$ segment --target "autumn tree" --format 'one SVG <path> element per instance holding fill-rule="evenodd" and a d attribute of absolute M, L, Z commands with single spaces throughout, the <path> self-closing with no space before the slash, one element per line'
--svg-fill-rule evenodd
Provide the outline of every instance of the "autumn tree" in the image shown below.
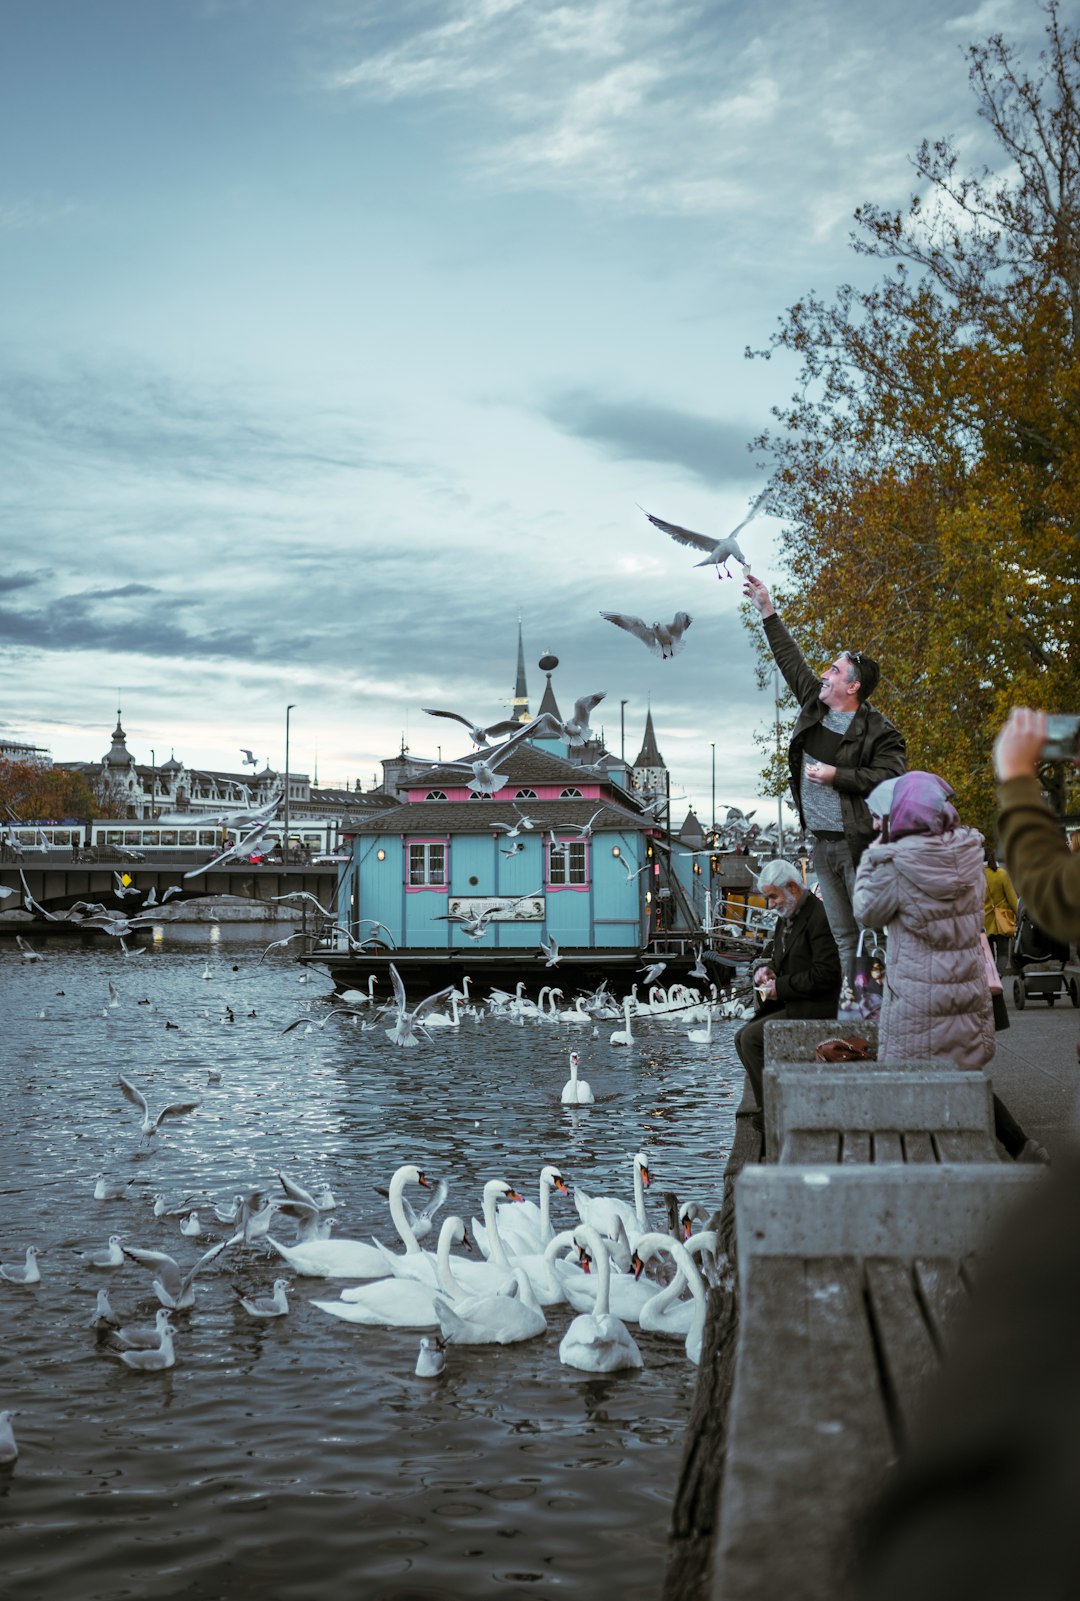
<path fill-rule="evenodd" d="M 812 295 L 788 309 L 767 349 L 794 352 L 802 364 L 795 393 L 756 445 L 774 458 L 773 508 L 784 520 L 783 577 L 775 587 L 778 609 L 809 656 L 862 647 L 881 662 L 882 679 L 873 699 L 907 736 L 909 766 L 937 769 L 955 786 L 964 818 L 992 833 L 994 814 L 990 752 L 995 732 L 1016 702 L 1080 713 L 1080 44 L 1050 0 L 1038 70 L 1029 75 L 1000 34 L 969 48 L 969 75 L 978 111 L 995 138 L 1001 170 L 966 173 L 949 141 L 924 142 L 913 159 L 919 187 L 902 213 L 866 204 L 855 213 L 854 251 L 889 264 L 871 289 L 844 285 L 829 303 Z"/>
<path fill-rule="evenodd" d="M 73 817 L 89 818 L 101 814 L 91 785 L 81 772 L 24 761 L 4 760 L 0 762 L 0 810 L 21 820 Z"/>

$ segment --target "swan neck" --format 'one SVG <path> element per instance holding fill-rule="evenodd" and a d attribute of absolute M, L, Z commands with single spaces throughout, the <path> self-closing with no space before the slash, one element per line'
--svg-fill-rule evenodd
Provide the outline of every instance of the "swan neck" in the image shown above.
<path fill-rule="evenodd" d="M 392 1220 L 407 1253 L 419 1252 L 421 1248 L 406 1215 L 402 1202 L 402 1196 L 405 1185 L 408 1181 L 405 1170 L 400 1169 L 394 1174 L 389 1191 L 389 1201 Z"/>
<path fill-rule="evenodd" d="M 497 1201 L 495 1195 L 485 1190 L 483 1201 L 484 1220 L 490 1246 L 491 1260 L 501 1268 L 509 1269 L 509 1263 L 499 1231 L 497 1219 Z"/>

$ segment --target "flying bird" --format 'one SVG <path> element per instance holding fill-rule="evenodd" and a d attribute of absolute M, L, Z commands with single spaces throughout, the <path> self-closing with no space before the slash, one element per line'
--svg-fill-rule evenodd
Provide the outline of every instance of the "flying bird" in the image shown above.
<path fill-rule="evenodd" d="M 491 736 L 500 737 L 518 732 L 522 726 L 520 722 L 512 720 L 503 720 L 486 727 L 474 723 L 468 718 L 453 712 L 428 708 L 421 708 L 426 714 L 454 720 L 465 726 L 474 745 L 480 748 L 488 747 Z"/>
<path fill-rule="evenodd" d="M 578 748 L 585 744 L 591 736 L 589 717 L 592 711 L 605 697 L 607 691 L 600 691 L 576 700 L 571 718 L 561 724 L 556 724 L 556 730 L 566 741 L 571 748 Z"/>
<path fill-rule="evenodd" d="M 258 760 L 249 748 L 241 748 L 241 752 L 243 759 L 243 765 L 250 765 L 257 768 Z"/>
<path fill-rule="evenodd" d="M 146 1099 L 136 1086 L 122 1075 L 118 1075 L 118 1082 L 125 1097 L 143 1112 L 141 1131 L 148 1139 L 156 1134 L 160 1125 L 166 1118 L 191 1112 L 198 1108 L 199 1102 L 181 1103 L 172 1103 L 165 1106 L 155 1116 L 151 1116 Z"/>
<path fill-rule="evenodd" d="M 473 793 L 491 795 L 504 785 L 505 777 L 497 768 L 523 741 L 531 737 L 549 737 L 560 730 L 560 726 L 554 718 L 547 714 L 523 725 L 515 725 L 515 732 L 501 744 L 489 750 L 485 758 L 469 761 L 440 761 L 411 757 L 409 761 L 417 765 L 464 772 L 471 772 L 472 776 L 467 786 Z"/>
<path fill-rule="evenodd" d="M 655 622 L 650 627 L 639 617 L 611 612 L 601 612 L 601 617 L 636 637 L 654 654 L 668 660 L 683 648 L 685 632 L 694 620 L 689 614 L 679 611 L 669 625 Z"/>
<path fill-rule="evenodd" d="M 390 973 L 392 978 L 397 1012 L 394 1028 L 384 1030 L 388 1038 L 395 1045 L 405 1048 L 416 1048 L 420 1043 L 418 1032 L 425 1033 L 422 1022 L 423 1017 L 441 1003 L 448 999 L 455 986 L 451 985 L 424 999 L 410 1012 L 407 1008 L 407 997 L 401 977 L 395 965 L 390 963 Z"/>
<path fill-rule="evenodd" d="M 766 509 L 770 489 L 767 485 L 753 503 L 747 515 L 726 538 L 716 540 L 713 536 L 702 534 L 668 522 L 647 512 L 646 516 L 653 525 L 680 543 L 707 553 L 704 560 L 694 564 L 700 566 L 716 564 L 718 576 L 732 577 L 726 563 L 733 557 L 748 571 L 749 565 L 735 538 L 747 524 Z"/>

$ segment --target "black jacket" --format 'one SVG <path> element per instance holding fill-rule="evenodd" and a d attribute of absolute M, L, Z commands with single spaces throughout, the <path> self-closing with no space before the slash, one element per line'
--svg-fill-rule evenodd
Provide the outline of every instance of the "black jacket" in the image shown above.
<path fill-rule="evenodd" d="M 810 891 L 804 891 L 793 917 L 785 923 L 778 924 L 778 932 L 774 939 L 771 965 L 776 975 L 776 1001 L 765 1001 L 759 1010 L 759 1017 L 783 1008 L 788 1018 L 832 1018 L 836 1016 L 841 987 L 842 973 L 839 953 L 822 903 Z"/>
<path fill-rule="evenodd" d="M 834 764 L 837 770 L 833 786 L 839 797 L 845 839 L 855 865 L 875 833 L 864 797 L 879 783 L 906 772 L 906 748 L 904 738 L 892 723 L 867 702 L 859 706 L 841 742 Z M 822 721 L 828 709 L 820 697 L 821 679 L 808 665 L 780 618 L 774 614 L 763 621 L 767 638 L 778 666 L 801 708 L 789 743 L 789 766 L 793 801 L 805 828 L 800 792 L 805 736 L 810 727 Z"/>

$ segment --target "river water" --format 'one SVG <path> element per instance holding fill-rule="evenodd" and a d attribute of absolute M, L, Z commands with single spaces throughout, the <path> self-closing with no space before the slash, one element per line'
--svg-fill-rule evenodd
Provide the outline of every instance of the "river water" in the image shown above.
<path fill-rule="evenodd" d="M 234 1291 L 267 1293 L 282 1264 L 256 1247 L 227 1250 L 199 1277 L 194 1311 L 177 1316 L 177 1366 L 159 1375 L 129 1371 L 88 1326 L 101 1286 L 125 1321 L 153 1321 L 152 1275 L 130 1262 L 114 1272 L 90 1268 L 78 1253 L 103 1250 L 111 1233 L 189 1264 L 227 1232 L 200 1197 L 204 1238 L 182 1239 L 176 1218 L 154 1218 L 150 1196 L 205 1191 L 221 1205 L 250 1184 L 277 1190 L 278 1169 L 336 1194 L 339 1236 L 395 1242 L 385 1200 L 374 1191 L 405 1160 L 449 1181 L 447 1212 L 479 1217 L 483 1182 L 501 1176 L 535 1198 L 540 1167 L 552 1160 L 588 1192 L 632 1195 L 631 1154 L 643 1146 L 652 1156 L 651 1215 L 661 1221 L 658 1190 L 716 1205 L 742 1079 L 728 1022 L 716 1025 L 711 1045 L 688 1043 L 685 1026 L 645 1022 L 629 1051 L 576 1027 L 467 1020 L 416 1051 L 394 1049 L 381 1031 L 338 1022 L 281 1033 L 293 1018 L 326 1016 L 329 978 L 303 974 L 284 952 L 258 962 L 261 947 L 201 929 L 184 945 L 173 930 L 138 957 L 57 940 L 40 944 L 44 960 L 24 962 L 12 941 L 0 944 L 5 1059 L 0 1080 L 0 1262 L 19 1262 L 30 1243 L 42 1250 L 37 1287 L 0 1283 L 0 1408 L 13 1408 L 21 1456 L 13 1470 L 0 1470 L 0 1590 L 8 1601 L 167 1601 L 305 1601 L 342 1594 L 373 1601 L 595 1597 L 602 1586 L 626 1601 L 655 1596 L 662 1579 L 670 1504 L 696 1372 L 677 1342 L 640 1334 L 645 1371 L 592 1378 L 560 1365 L 557 1348 L 571 1309 L 549 1308 L 547 1335 L 512 1347 L 451 1348 L 440 1380 L 416 1379 L 417 1333 L 346 1325 L 311 1306 L 344 1284 L 294 1276 L 287 1318 L 251 1320 Z M 167 1100 L 199 1100 L 197 1112 L 167 1121 L 149 1149 L 115 1080 L 120 1071 L 145 1090 L 152 1110 Z M 559 1097 L 573 1045 L 598 1098 L 594 1108 L 562 1108 Z M 95 1202 L 94 1177 L 134 1178 L 129 1200 Z M 577 1221 L 570 1198 L 554 1196 L 556 1226 Z"/>

